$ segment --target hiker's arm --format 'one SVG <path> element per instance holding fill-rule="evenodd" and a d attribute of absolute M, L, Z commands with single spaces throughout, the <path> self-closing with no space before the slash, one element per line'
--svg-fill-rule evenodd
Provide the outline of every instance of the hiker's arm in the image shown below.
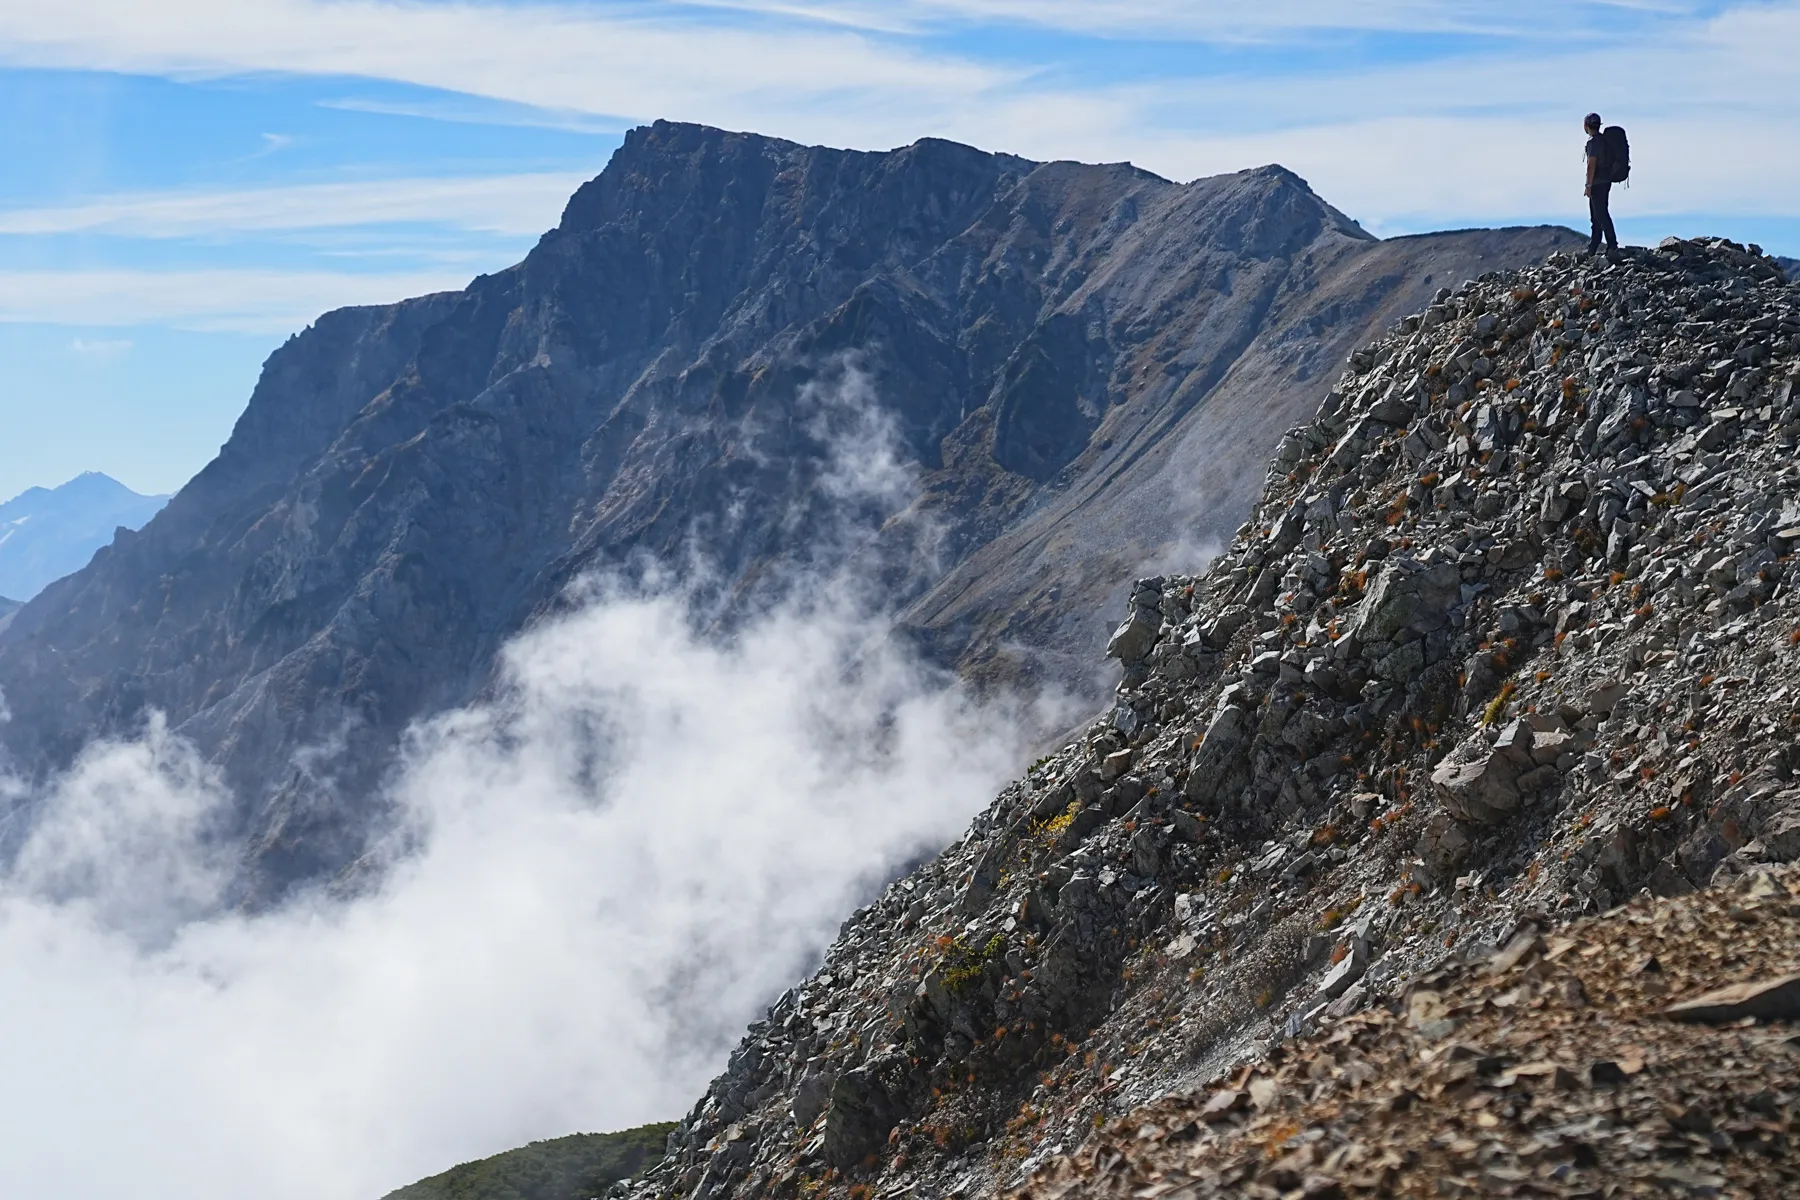
<path fill-rule="evenodd" d="M 1589 154 L 1586 160 L 1586 184 L 1584 188 L 1584 194 L 1591 195 L 1592 186 L 1595 180 L 1599 159 L 1597 155 Z"/>

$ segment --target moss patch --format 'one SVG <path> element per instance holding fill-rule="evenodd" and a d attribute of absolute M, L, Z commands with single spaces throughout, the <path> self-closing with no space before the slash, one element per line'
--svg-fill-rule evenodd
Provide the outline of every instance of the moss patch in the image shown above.
<path fill-rule="evenodd" d="M 628 1177 L 661 1158 L 672 1123 L 661 1123 L 610 1134 L 577 1134 L 538 1142 L 485 1159 L 466 1163 L 390 1193 L 384 1200 L 582 1200 L 602 1194 L 612 1183 Z"/>

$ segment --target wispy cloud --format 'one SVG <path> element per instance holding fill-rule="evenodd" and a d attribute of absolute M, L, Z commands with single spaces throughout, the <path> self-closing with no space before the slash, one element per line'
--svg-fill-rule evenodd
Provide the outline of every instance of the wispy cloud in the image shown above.
<path fill-rule="evenodd" d="M 930 133 L 1041 157 L 1122 158 L 1177 176 L 1251 165 L 1333 140 L 1383 121 L 1469 121 L 1447 146 L 1422 142 L 1400 156 L 1375 145 L 1355 190 L 1378 198 L 1370 214 L 1413 212 L 1423 183 L 1447 219 L 1470 215 L 1443 186 L 1437 159 L 1500 128 L 1538 128 L 1548 148 L 1550 117 L 1600 106 L 1648 120 L 1726 120 L 1784 127 L 1800 119 L 1800 64 L 1787 48 L 1800 41 L 1800 4 L 1570 4 L 1381 0 L 1364 6 L 1294 0 L 1247 6 L 1155 0 L 911 0 L 877 7 L 854 0 L 725 0 L 726 15 L 710 4 L 634 6 L 464 4 L 432 7 L 365 0 L 174 0 L 152 12 L 123 0 L 17 0 L 0 12 L 0 61 L 176 73 L 265 71 L 362 76 L 443 89 L 556 123 L 588 118 L 621 125 L 660 115 L 862 148 L 896 146 Z M 957 22 L 1050 26 L 1092 38 L 1127 32 L 1163 40 L 1306 39 L 1357 30 L 1414 39 L 1390 51 L 1345 56 L 1342 70 L 1311 56 L 1298 71 L 1261 56 L 1252 74 L 1236 74 L 1210 58 L 1207 75 L 1145 83 L 1124 77 L 1060 83 L 1018 56 L 982 58 L 979 40 L 927 36 Z M 1790 205 L 1783 184 L 1689 171 L 1682 189 L 1695 203 Z M 1535 157 L 1524 163 L 1493 157 L 1483 174 L 1533 174 L 1547 196 L 1553 173 Z M 1045 65 L 1078 44 L 1042 51 Z M 483 207 L 489 224 L 519 228 Z"/>
<path fill-rule="evenodd" d="M 846 104 L 867 114 L 870 103 L 937 96 L 942 111 L 1019 73 L 960 56 L 929 54 L 844 31 L 728 28 L 668 18 L 668 10 L 537 5 L 466 4 L 435 6 L 356 0 L 173 0 L 148 8 L 127 0 L 15 0 L 0 10 L 0 60 L 16 64 L 179 74 L 269 71 L 377 78 L 508 100 L 554 110 L 633 116 L 647 114 L 765 125 L 772 115 Z"/>
<path fill-rule="evenodd" d="M 70 344 L 70 350 L 79 356 L 104 361 L 118 358 L 129 352 L 135 343 L 128 339 L 104 339 L 76 338 Z"/>
<path fill-rule="evenodd" d="M 96 326 L 165 325 L 184 329 L 276 334 L 298 331 L 326 310 L 347 305 L 392 303 L 405 297 L 461 288 L 468 282 L 465 272 L 370 274 L 270 270 L 102 271 L 0 271 L 0 321 Z"/>
<path fill-rule="evenodd" d="M 540 128 L 594 135 L 615 135 L 624 133 L 631 124 L 576 111 L 559 111 L 471 96 L 446 96 L 414 101 L 392 101 L 351 96 L 318 101 L 320 108 L 456 123 L 522 128 Z"/>
<path fill-rule="evenodd" d="M 297 140 L 293 135 L 265 132 L 260 135 L 262 144 L 252 157 L 266 157 L 270 155 L 277 154 L 294 146 Z"/>
<path fill-rule="evenodd" d="M 1621 18 L 1670 18 L 1704 13 L 1706 5 L 1682 2 L 1634 4 L 1603 0 L 1551 3 L 1496 0 L 1367 0 L 1353 5 L 1326 0 L 1277 0 L 1251 6 L 1189 0 L 893 0 L 878 4 L 862 0 L 684 0 L 688 5 L 808 20 L 876 32 L 921 34 L 963 24 L 1028 26 L 1103 38 L 1176 38 L 1193 42 L 1238 43 L 1348 32 L 1502 36 L 1523 41 L 1539 41 L 1618 24 Z"/>
<path fill-rule="evenodd" d="M 97 197 L 77 203 L 0 212 L 0 235 L 37 235 L 85 232 L 149 238 L 190 237 L 291 230 L 326 229 L 399 223 L 427 223 L 489 233 L 518 236 L 539 233 L 554 225 L 568 196 L 586 177 L 569 172 L 444 178 L 416 178 L 294 185 L 243 189 L 137 193 Z"/>

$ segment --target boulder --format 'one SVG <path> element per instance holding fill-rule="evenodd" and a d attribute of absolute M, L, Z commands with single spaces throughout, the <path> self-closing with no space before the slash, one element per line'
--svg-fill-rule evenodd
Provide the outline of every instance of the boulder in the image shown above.
<path fill-rule="evenodd" d="M 1764 844 L 1767 858 L 1775 861 L 1788 862 L 1800 857 L 1800 811 L 1791 809 L 1774 815 L 1764 824 L 1758 839 Z"/>
<path fill-rule="evenodd" d="M 1324 976 L 1319 987 L 1319 995 L 1331 999 L 1337 999 L 1366 973 L 1369 962 L 1368 946 L 1359 938 L 1352 938 L 1343 956 Z"/>
<path fill-rule="evenodd" d="M 1238 629 L 1251 620 L 1253 615 L 1250 609 L 1243 605 L 1230 605 L 1223 609 L 1203 631 L 1203 636 L 1207 644 L 1218 649 L 1224 649 Z"/>
<path fill-rule="evenodd" d="M 1667 1016 L 1680 1021 L 1715 1023 L 1733 1022 L 1749 1018 L 1771 1021 L 1785 1021 L 1800 1017 L 1800 974 L 1785 974 L 1735 984 L 1674 1005 L 1665 1010 Z"/>
<path fill-rule="evenodd" d="M 1133 760 L 1133 752 L 1128 748 L 1107 755 L 1100 766 L 1100 778 L 1109 782 L 1118 778 L 1131 768 Z"/>
<path fill-rule="evenodd" d="M 1619 702 L 1626 696 L 1627 688 L 1623 683 L 1615 680 L 1608 680 L 1596 685 L 1590 692 L 1586 704 L 1587 711 L 1602 717 L 1610 715 Z"/>
<path fill-rule="evenodd" d="M 1129 617 L 1117 627 L 1108 644 L 1106 654 L 1128 664 L 1142 661 L 1153 647 L 1161 625 L 1160 614 L 1148 608 L 1134 606 Z"/>
<path fill-rule="evenodd" d="M 1532 756 L 1533 731 L 1522 721 L 1513 721 L 1491 747 L 1479 733 L 1462 743 L 1435 768 L 1430 780 L 1446 812 L 1458 820 L 1479 824 L 1492 824 L 1501 821 L 1518 807 L 1522 793 L 1520 779 L 1535 768 Z"/>
<path fill-rule="evenodd" d="M 1422 834 L 1417 847 L 1418 854 L 1434 877 L 1446 878 L 1465 862 L 1473 842 L 1463 824 L 1447 812 L 1441 811 L 1432 815 Z"/>
<path fill-rule="evenodd" d="M 900 1106 L 890 1090 L 887 1077 L 904 1066 L 904 1058 L 878 1060 L 838 1076 L 831 1086 L 829 1105 L 825 1118 L 824 1147 L 828 1160 L 841 1170 L 850 1169 L 881 1148 L 902 1114 Z"/>
<path fill-rule="evenodd" d="M 1428 566 L 1408 557 L 1395 556 L 1387 561 L 1357 612 L 1351 631 L 1363 645 L 1389 640 L 1408 628 L 1428 632 L 1448 625 L 1449 611 L 1460 599 L 1461 575 L 1455 564 L 1443 563 Z"/>
<path fill-rule="evenodd" d="M 1248 715 L 1244 709 L 1232 704 L 1225 704 L 1217 711 L 1207 727 L 1201 744 L 1190 762 L 1186 793 L 1192 799 L 1203 802 L 1211 800 L 1222 783 L 1228 765 L 1246 739 L 1249 727 Z"/>
<path fill-rule="evenodd" d="M 829 1102 L 836 1075 L 830 1068 L 814 1063 L 797 1085 L 790 1106 L 790 1111 L 798 1129 L 804 1131 L 810 1129 Z"/>

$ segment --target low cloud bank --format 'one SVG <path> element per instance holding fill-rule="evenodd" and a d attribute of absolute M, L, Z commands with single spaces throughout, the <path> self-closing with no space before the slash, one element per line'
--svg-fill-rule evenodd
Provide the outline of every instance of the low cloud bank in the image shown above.
<path fill-rule="evenodd" d="M 950 841 L 1019 766 L 1032 720 L 973 701 L 915 660 L 845 588 L 803 588 L 722 643 L 697 636 L 681 595 L 595 585 L 578 609 L 522 635 L 506 652 L 498 698 L 424 724 L 410 739 L 393 791 L 407 818 L 376 885 L 352 901 L 308 895 L 266 914 L 219 911 L 231 865 L 206 851 L 208 823 L 229 801 L 209 767 L 158 723 L 135 741 L 94 745 L 37 806 L 42 815 L 0 889 L 0 1150 L 9 1193 L 50 1198 L 128 1195 L 145 1200 L 365 1200 L 455 1162 L 568 1131 L 616 1128 L 684 1113 L 758 1009 L 808 968 L 851 908 L 909 859 Z"/>

